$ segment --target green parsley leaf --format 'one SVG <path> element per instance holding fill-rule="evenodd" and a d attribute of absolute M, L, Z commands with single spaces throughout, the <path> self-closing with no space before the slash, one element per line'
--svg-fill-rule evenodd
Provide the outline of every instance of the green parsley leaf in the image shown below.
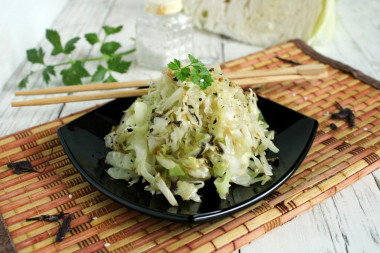
<path fill-rule="evenodd" d="M 213 80 L 214 81 L 211 76 L 208 76 L 204 78 L 205 81 L 203 86 L 204 88 L 202 89 L 205 89 L 212 84 Z"/>
<path fill-rule="evenodd" d="M 73 85 L 82 84 L 81 78 L 87 77 L 90 76 L 90 75 L 87 70 L 83 67 L 83 63 L 76 61 L 76 62 L 72 64 L 70 68 L 62 70 L 60 73 L 62 75 L 62 79 L 65 85 Z"/>
<path fill-rule="evenodd" d="M 87 33 L 89 34 L 85 34 L 85 38 L 89 43 L 89 44 L 93 45 L 99 42 L 100 42 L 100 41 L 96 33 Z"/>
<path fill-rule="evenodd" d="M 31 49 L 27 50 L 27 58 L 31 63 L 35 63 L 44 64 L 44 60 L 43 59 L 45 54 L 42 49 L 43 48 L 39 48 L 38 52 L 37 49 Z"/>
<path fill-rule="evenodd" d="M 195 57 L 190 54 L 188 54 L 188 57 L 191 63 L 193 64 L 194 63 L 198 63 L 199 61 L 199 60 L 195 58 Z"/>
<path fill-rule="evenodd" d="M 119 57 L 111 57 L 107 62 L 108 69 L 119 73 L 126 73 L 129 68 L 131 64 L 131 62 L 129 61 L 125 61 L 121 60 L 121 59 L 120 55 Z"/>
<path fill-rule="evenodd" d="M 201 85 L 200 81 L 201 79 L 202 78 L 198 75 L 191 75 L 192 77 L 192 82 L 196 84 Z"/>
<path fill-rule="evenodd" d="M 181 64 L 179 60 L 178 59 L 174 59 L 174 61 L 169 63 L 168 66 L 169 68 L 173 70 L 177 70 L 181 69 Z"/>
<path fill-rule="evenodd" d="M 179 60 L 175 59 L 174 60 L 174 61 L 169 63 L 168 66 L 170 69 L 174 70 L 174 74 L 177 79 L 183 81 L 184 81 L 189 78 L 190 78 L 193 83 L 197 84 L 202 88 L 200 89 L 205 89 L 212 84 L 213 80 L 208 70 L 204 65 L 203 63 L 190 54 L 189 53 L 188 57 L 191 63 L 188 66 L 181 68 L 181 64 Z M 192 67 L 191 71 L 190 67 Z"/>
<path fill-rule="evenodd" d="M 179 72 L 175 72 L 175 76 L 178 80 L 185 81 L 187 77 L 183 75 L 181 71 L 177 71 Z"/>
<path fill-rule="evenodd" d="M 204 81 L 202 83 L 202 80 L 199 84 L 201 88 L 202 89 L 206 89 L 209 85 L 210 87 L 210 84 Z"/>
<path fill-rule="evenodd" d="M 109 73 L 108 77 L 104 80 L 105 83 L 116 82 L 118 81 Z"/>
<path fill-rule="evenodd" d="M 19 82 L 18 86 L 20 89 L 25 88 L 29 80 L 28 81 L 29 77 L 29 74 Z"/>
<path fill-rule="evenodd" d="M 57 31 L 48 29 L 46 31 L 46 37 L 48 40 L 53 46 L 53 50 L 51 54 L 54 55 L 61 54 L 59 53 L 64 53 L 64 51 L 61 42 L 60 36 Z"/>
<path fill-rule="evenodd" d="M 208 75 L 211 73 L 204 67 L 200 67 L 196 68 L 198 69 L 200 75 Z"/>
<path fill-rule="evenodd" d="M 78 61 L 76 61 L 72 66 L 76 74 L 82 78 L 83 77 L 88 77 L 90 76 L 89 72 L 85 69 L 82 62 Z"/>
<path fill-rule="evenodd" d="M 181 69 L 173 62 L 171 62 L 167 64 L 168 68 L 173 69 L 171 70 L 176 70 Z"/>
<path fill-rule="evenodd" d="M 71 39 L 65 44 L 64 51 L 65 54 L 70 54 L 75 48 L 75 43 L 77 43 L 80 38 L 78 37 L 76 37 Z"/>
<path fill-rule="evenodd" d="M 123 26 L 121 25 L 117 27 L 102 26 L 104 27 L 102 27 L 107 36 L 113 34 L 118 33 L 122 30 Z"/>
<path fill-rule="evenodd" d="M 43 71 L 42 76 L 43 74 L 43 79 L 47 85 L 50 81 L 50 75 L 56 76 L 55 69 L 54 71 L 54 66 L 52 66 L 50 65 L 46 67 Z"/>
<path fill-rule="evenodd" d="M 97 68 L 96 72 L 94 73 L 92 77 L 91 82 L 98 82 L 103 81 L 106 73 L 107 73 L 107 69 L 105 68 L 101 65 L 100 64 Z"/>
<path fill-rule="evenodd" d="M 195 62 L 197 63 L 193 63 L 190 65 L 196 68 L 204 68 L 204 64 L 200 62 Z"/>
<path fill-rule="evenodd" d="M 189 67 L 186 67 L 182 68 L 182 71 L 185 76 L 188 77 L 190 76 L 190 68 Z"/>
<path fill-rule="evenodd" d="M 106 55 L 111 55 L 115 53 L 121 46 L 121 44 L 117 42 L 113 41 L 112 41 L 103 44 L 100 49 L 101 53 L 102 53 Z"/>
<path fill-rule="evenodd" d="M 190 76 L 190 68 L 188 67 L 184 67 L 186 68 L 181 69 L 181 71 L 179 71 L 175 72 L 175 75 L 179 80 L 184 81 Z"/>
<path fill-rule="evenodd" d="M 72 68 L 67 68 L 69 69 L 64 69 L 60 71 L 60 73 L 62 76 L 62 80 L 65 85 L 74 85 L 81 84 L 81 78 L 77 76 L 74 72 Z"/>
<path fill-rule="evenodd" d="M 205 75 L 201 77 L 203 78 L 205 82 L 209 84 L 208 86 L 211 85 L 212 81 L 213 83 L 213 79 L 209 73 L 208 75 Z"/>

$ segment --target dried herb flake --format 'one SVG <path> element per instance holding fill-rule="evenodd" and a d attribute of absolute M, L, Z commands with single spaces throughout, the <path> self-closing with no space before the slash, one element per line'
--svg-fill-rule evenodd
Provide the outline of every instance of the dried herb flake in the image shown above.
<path fill-rule="evenodd" d="M 332 113 L 332 118 L 339 119 L 345 119 L 347 120 L 349 125 L 351 128 L 355 126 L 355 116 L 352 110 L 348 108 L 343 108 L 337 101 L 335 104 L 339 111 L 338 113 Z"/>
<path fill-rule="evenodd" d="M 16 174 L 20 174 L 26 172 L 32 172 L 41 173 L 33 168 L 32 164 L 28 161 L 18 161 L 20 162 L 15 162 L 7 163 L 7 167 L 11 169 L 13 169 L 13 173 Z"/>
<path fill-rule="evenodd" d="M 58 220 L 63 218 L 64 216 L 68 214 L 61 211 L 59 214 L 55 215 L 42 215 L 37 217 L 27 218 L 26 221 L 31 221 L 35 220 L 40 221 L 47 221 L 51 222 L 58 221 Z"/>
<path fill-rule="evenodd" d="M 73 215 L 71 214 L 66 217 L 65 218 L 62 223 L 57 234 L 56 241 L 59 242 L 63 241 L 63 240 L 68 232 L 71 230 L 71 226 L 70 225 L 73 218 Z"/>
<path fill-rule="evenodd" d="M 332 123 L 331 122 L 330 127 L 332 130 L 336 130 L 338 127 L 336 124 Z"/>

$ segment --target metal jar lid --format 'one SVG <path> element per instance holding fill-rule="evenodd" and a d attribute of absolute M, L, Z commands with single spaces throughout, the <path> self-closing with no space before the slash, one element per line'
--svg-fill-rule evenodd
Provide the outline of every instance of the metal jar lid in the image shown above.
<path fill-rule="evenodd" d="M 160 15 L 174 14 L 180 12 L 182 8 L 182 0 L 145 0 L 145 8 L 148 13 L 150 13 Z"/>

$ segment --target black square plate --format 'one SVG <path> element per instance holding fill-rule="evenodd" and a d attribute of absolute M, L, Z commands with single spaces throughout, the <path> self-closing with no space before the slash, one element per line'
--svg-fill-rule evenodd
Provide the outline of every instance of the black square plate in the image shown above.
<path fill-rule="evenodd" d="M 172 207 L 162 195 L 152 195 L 144 189 L 144 185 L 141 181 L 131 186 L 125 181 L 111 179 L 105 171 L 110 167 L 104 163 L 108 150 L 104 143 L 104 136 L 111 131 L 112 126 L 119 124 L 124 111 L 134 102 L 135 98 L 123 98 L 112 101 L 86 114 L 58 129 L 58 136 L 69 158 L 80 173 L 97 189 L 114 200 L 128 207 L 143 213 L 157 217 L 182 222 L 195 222 L 206 221 L 222 217 L 247 207 L 257 202 L 267 196 L 287 180 L 299 166 L 305 157 L 311 146 L 318 128 L 318 122 L 315 120 L 265 98 L 259 97 L 258 105 L 271 129 L 276 131 L 274 143 L 281 151 L 275 155 L 270 153 L 266 155 L 279 157 L 279 163 L 273 169 L 274 177 L 264 185 L 258 183 L 245 187 L 232 184 L 227 200 L 221 200 L 216 191 L 212 180 L 207 181 L 204 188 L 199 191 L 202 201 L 201 203 L 190 201 L 183 201 L 177 198 L 179 207 Z"/>

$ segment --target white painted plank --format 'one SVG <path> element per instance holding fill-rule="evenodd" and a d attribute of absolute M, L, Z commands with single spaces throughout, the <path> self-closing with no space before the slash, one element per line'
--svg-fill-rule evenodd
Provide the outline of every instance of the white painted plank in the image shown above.
<path fill-rule="evenodd" d="M 221 36 L 196 29 L 195 28 L 194 33 L 193 53 L 195 57 L 205 61 L 206 64 L 216 62 L 224 62 L 223 48 L 223 44 Z"/>
<path fill-rule="evenodd" d="M 238 58 L 243 57 L 247 55 L 252 54 L 264 49 L 263 47 L 255 46 L 241 43 L 226 37 L 224 37 L 223 40 L 223 45 L 224 61 L 229 61 Z"/>
<path fill-rule="evenodd" d="M 2 37 L 0 41 L 0 62 L 4 63 L 0 69 L 0 84 L 2 84 L 8 80 L 15 69 L 25 58 L 25 50 L 33 47 L 39 43 L 44 34 L 44 29 L 51 24 L 67 2 L 67 0 L 50 1 L 50 0 L 29 1 L 21 0 L 1 0 L 2 7 L 0 10 L 0 33 Z"/>
<path fill-rule="evenodd" d="M 319 206 L 307 212 L 298 216 L 291 221 L 269 232 L 248 245 L 245 246 L 240 249 L 241 252 L 264 252 L 268 253 L 289 252 L 335 252 L 333 241 L 333 238 L 330 237 L 328 225 L 326 223 L 323 219 L 323 214 Z"/>
<path fill-rule="evenodd" d="M 59 116 L 63 105 L 55 105 L 31 107 L 11 108 L 10 103 L 12 99 L 17 101 L 32 98 L 18 97 L 13 99 L 13 94 L 16 89 L 18 81 L 24 76 L 31 67 L 31 64 L 24 62 L 20 68 L 7 83 L 3 88 L 3 91 L 0 96 L 2 105 L 0 109 L 0 131 L 1 135 L 7 134 L 55 119 Z M 79 1 L 71 1 L 65 8 L 51 27 L 59 31 L 63 43 L 77 35 L 83 36 L 85 33 L 99 30 L 107 14 L 103 9 L 108 9 L 112 2 L 96 1 L 91 1 L 91 4 Z M 73 56 L 77 58 L 84 58 L 88 55 L 90 46 L 83 38 L 77 44 L 77 49 L 73 52 Z M 45 62 L 58 62 L 63 57 L 54 57 L 50 56 L 51 45 L 44 38 L 41 45 L 47 52 L 45 58 Z M 41 77 L 36 76 L 31 78 L 31 82 L 28 86 L 29 89 L 45 87 Z M 91 22 L 82 22 L 89 17 L 97 17 Z M 57 78 L 52 85 L 62 85 Z M 63 68 L 56 69 L 57 74 Z M 34 98 L 46 97 L 44 96 L 35 96 Z M 37 65 L 32 67 L 36 69 Z"/>
<path fill-rule="evenodd" d="M 337 13 L 335 37 L 333 41 L 327 41 L 322 45 L 318 45 L 315 47 L 318 51 L 327 56 L 340 61 L 360 70 L 364 73 L 380 80 L 380 21 L 379 17 L 380 9 L 380 1 L 367 0 L 365 1 L 343 0 L 341 1 L 337 1 Z"/>

